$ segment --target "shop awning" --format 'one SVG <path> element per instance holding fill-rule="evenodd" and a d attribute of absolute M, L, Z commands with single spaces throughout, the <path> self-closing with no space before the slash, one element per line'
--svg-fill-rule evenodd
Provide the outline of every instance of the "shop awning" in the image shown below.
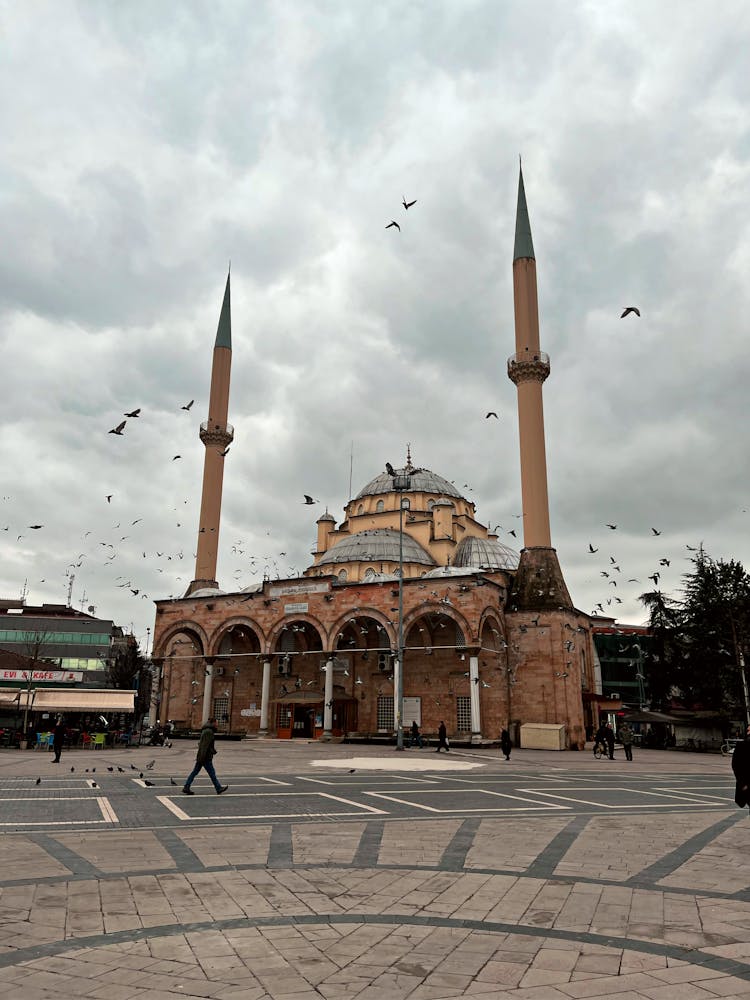
<path fill-rule="evenodd" d="M 625 720 L 629 722 L 648 723 L 659 723 L 674 724 L 679 721 L 673 716 L 658 712 L 643 710 L 642 711 L 630 712 L 625 715 Z"/>
<path fill-rule="evenodd" d="M 45 689 L 34 689 L 33 707 L 34 711 L 53 712 L 65 710 L 133 713 L 135 709 L 135 697 L 137 692 L 133 690 L 97 689 Z"/>
<path fill-rule="evenodd" d="M 14 707 L 18 705 L 20 700 L 21 692 L 20 690 L 6 689 L 2 689 L 0 692 L 0 707 L 6 707 L 10 706 Z"/>

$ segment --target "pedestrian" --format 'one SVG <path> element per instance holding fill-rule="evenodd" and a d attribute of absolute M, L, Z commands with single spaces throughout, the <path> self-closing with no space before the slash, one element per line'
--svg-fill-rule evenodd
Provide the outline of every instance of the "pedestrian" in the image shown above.
<path fill-rule="evenodd" d="M 214 785 L 217 794 L 221 794 L 227 790 L 228 785 L 221 785 L 216 775 L 212 760 L 216 753 L 215 744 L 216 719 L 212 717 L 208 719 L 202 729 L 197 751 L 195 767 L 186 780 L 182 790 L 182 794 L 193 795 L 190 785 L 203 767 Z"/>
<path fill-rule="evenodd" d="M 750 806 L 750 724 L 746 729 L 746 734 L 743 741 L 736 744 L 732 756 L 732 767 L 736 780 L 735 802 L 741 809 L 746 805 Z"/>
<path fill-rule="evenodd" d="M 614 761 L 615 734 L 611 724 L 607 723 L 605 730 L 605 736 L 609 759 Z"/>
<path fill-rule="evenodd" d="M 438 745 L 436 751 L 439 753 L 441 749 L 445 749 L 447 753 L 449 750 L 449 743 L 447 737 L 447 731 L 445 723 L 442 719 L 438 729 Z"/>
<path fill-rule="evenodd" d="M 411 727 L 411 733 L 410 746 L 412 747 L 416 745 L 420 750 L 423 746 L 423 742 L 421 736 L 419 727 L 415 719 L 413 721 Z"/>
<path fill-rule="evenodd" d="M 623 722 L 619 731 L 619 737 L 624 749 L 626 760 L 631 761 L 633 760 L 632 750 L 633 738 L 633 730 L 627 722 Z"/>
<path fill-rule="evenodd" d="M 59 763 L 66 733 L 66 727 L 62 716 L 58 716 L 53 732 L 53 740 L 52 742 L 54 753 L 53 763 Z"/>
<path fill-rule="evenodd" d="M 500 748 L 505 757 L 505 761 L 509 761 L 512 747 L 511 739 L 508 730 L 504 728 L 501 732 L 500 739 Z"/>

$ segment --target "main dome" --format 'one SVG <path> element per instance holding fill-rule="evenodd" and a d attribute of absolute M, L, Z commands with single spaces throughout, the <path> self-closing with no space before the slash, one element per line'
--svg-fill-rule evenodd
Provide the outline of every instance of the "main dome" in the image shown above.
<path fill-rule="evenodd" d="M 399 531 L 385 528 L 362 531 L 341 540 L 325 553 L 319 562 L 318 566 L 335 563 L 364 562 L 399 562 Z M 403 562 L 434 566 L 435 562 L 426 550 L 405 531 L 403 537 Z"/>
<path fill-rule="evenodd" d="M 397 476 L 410 476 L 410 488 L 403 492 L 422 492 L 465 499 L 460 491 L 451 483 L 440 476 L 427 469 L 414 469 L 408 466 L 394 470 Z M 355 500 L 368 496 L 395 492 L 393 484 L 393 476 L 384 471 L 370 481 L 356 496 Z"/>

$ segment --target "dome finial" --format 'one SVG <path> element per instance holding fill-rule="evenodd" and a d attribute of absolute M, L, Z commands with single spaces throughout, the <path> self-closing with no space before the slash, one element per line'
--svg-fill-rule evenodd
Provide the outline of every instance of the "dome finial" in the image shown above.
<path fill-rule="evenodd" d="M 406 468 L 408 469 L 412 467 L 412 464 L 410 448 L 410 444 L 408 441 L 407 445 Z"/>

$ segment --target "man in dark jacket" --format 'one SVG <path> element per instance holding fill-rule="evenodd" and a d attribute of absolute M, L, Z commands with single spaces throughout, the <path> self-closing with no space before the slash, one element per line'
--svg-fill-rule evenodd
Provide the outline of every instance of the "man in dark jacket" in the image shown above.
<path fill-rule="evenodd" d="M 216 752 L 215 745 L 216 718 L 209 718 L 207 722 L 202 729 L 197 751 L 195 767 L 186 780 L 182 790 L 183 794 L 192 795 L 191 784 L 202 768 L 207 772 L 216 790 L 217 794 L 221 794 L 227 790 L 228 785 L 221 785 L 216 775 L 212 761 Z"/>
<path fill-rule="evenodd" d="M 735 745 L 732 757 L 732 767 L 736 780 L 736 788 L 735 801 L 738 806 L 742 808 L 746 805 L 750 805 L 750 726 L 748 724 L 744 741 Z"/>
<path fill-rule="evenodd" d="M 447 738 L 447 731 L 445 723 L 442 719 L 438 729 L 438 744 L 436 752 L 440 752 L 441 749 L 445 749 L 447 753 L 449 750 L 449 746 Z"/>
<path fill-rule="evenodd" d="M 57 719 L 53 733 L 53 737 L 54 763 L 59 763 L 64 742 L 66 729 L 62 715 Z"/>

